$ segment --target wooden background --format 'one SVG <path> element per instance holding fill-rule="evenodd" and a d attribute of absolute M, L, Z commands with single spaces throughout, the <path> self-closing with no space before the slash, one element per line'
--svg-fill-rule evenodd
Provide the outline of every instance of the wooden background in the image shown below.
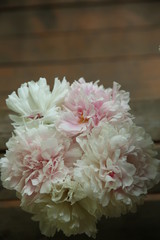
<path fill-rule="evenodd" d="M 98 79 L 106 87 L 111 87 L 114 80 L 121 84 L 123 89 L 131 92 L 131 100 L 132 112 L 136 117 L 136 124 L 144 126 L 151 135 L 156 144 L 156 148 L 159 153 L 160 159 L 160 54 L 159 50 L 160 40 L 160 1 L 136 0 L 138 1 L 127 0 L 29 0 L 1 0 L 0 3 L 0 153 L 2 157 L 6 149 L 5 144 L 10 135 L 12 130 L 8 116 L 8 111 L 5 104 L 5 100 L 10 93 L 18 88 L 21 83 L 32 80 L 37 80 L 41 77 L 46 77 L 48 82 L 52 87 L 54 79 L 57 75 L 60 79 L 64 76 L 71 82 L 82 76 L 88 81 L 94 81 Z M 99 231 L 96 239 L 101 240 L 106 238 L 127 240 L 156 239 L 160 239 L 160 185 L 152 189 L 147 197 L 144 205 L 138 208 L 137 214 L 129 214 L 117 219 L 103 219 L 99 222 L 98 227 Z M 34 239 L 41 240 L 46 238 L 40 234 L 37 223 L 31 221 L 29 214 L 25 213 L 18 207 L 19 203 L 16 199 L 14 192 L 5 190 L 0 184 L 0 240 Z M 63 234 L 59 233 L 52 239 L 59 240 L 66 239 Z M 67 239 L 89 239 L 89 238 L 81 234 L 79 237 L 72 237 Z"/>

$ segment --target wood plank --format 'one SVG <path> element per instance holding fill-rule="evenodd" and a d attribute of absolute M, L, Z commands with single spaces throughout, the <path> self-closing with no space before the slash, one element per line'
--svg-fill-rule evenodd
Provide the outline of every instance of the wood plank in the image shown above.
<path fill-rule="evenodd" d="M 79 1 L 75 0 L 22 0 L 24 1 L 18 0 L 13 0 L 15 1 L 9 0 L 1 0 L 1 8 L 4 7 L 25 7 L 47 5 L 55 5 L 59 4 L 59 6 L 63 6 L 67 4 L 67 5 L 72 4 L 77 4 L 75 5 L 84 4 L 109 4 L 118 4 L 131 2 L 143 2 L 143 0 L 118 0 L 120 1 L 112 0 L 77 0 Z M 150 0 L 146 0 L 147 3 Z M 156 0 L 154 0 L 155 3 Z"/>
<path fill-rule="evenodd" d="M 41 77 L 45 76 L 52 89 L 54 78 L 58 76 L 61 80 L 65 76 L 67 77 L 68 81 L 73 82 L 74 79 L 78 79 L 83 76 L 87 81 L 95 81 L 100 78 L 100 83 L 107 87 L 111 87 L 114 80 L 115 81 L 119 82 L 126 91 L 130 91 L 131 95 L 131 99 L 155 99 L 160 97 L 160 59 L 157 55 L 157 57 L 148 57 L 136 59 L 137 58 L 125 59 L 126 58 L 120 59 L 116 58 L 108 60 L 109 59 L 94 59 L 96 60 L 91 59 L 79 61 L 77 60 L 69 62 L 68 61 L 61 63 L 40 64 L 35 64 L 35 65 L 31 63 L 26 66 L 21 66 L 0 67 L 0 108 L 5 107 L 5 101 L 4 101 L 8 94 L 17 89 L 22 83 L 27 82 L 31 80 L 37 81 Z"/>
<path fill-rule="evenodd" d="M 160 194 L 159 193 L 157 194 L 147 194 L 146 198 L 145 199 L 146 202 L 151 202 L 160 201 Z"/>
<path fill-rule="evenodd" d="M 105 239 L 109 238 L 113 240 L 120 239 L 128 239 L 133 240 L 137 239 L 146 240 L 155 239 L 159 239 L 159 224 L 160 206 L 160 202 L 158 201 L 156 202 L 147 202 L 143 205 L 138 207 L 138 211 L 133 214 L 127 214 L 121 217 L 117 218 L 112 218 L 108 219 L 102 218 L 98 223 L 98 232 L 95 240 Z M 6 240 L 10 239 L 15 240 L 22 240 L 20 239 L 29 240 L 27 239 L 34 240 L 36 239 L 41 240 L 45 240 L 50 239 L 41 235 L 38 227 L 38 223 L 34 222 L 30 219 L 31 215 L 23 211 L 19 208 L 0 208 L 0 215 L 2 220 L 4 221 L 0 221 L 0 235 L 1 239 L 5 239 Z M 90 238 L 85 235 L 76 235 L 69 238 L 71 240 L 89 240 Z M 61 239 L 62 240 L 67 240 L 68 238 L 64 236 L 60 231 L 52 239 L 57 240 Z"/>
<path fill-rule="evenodd" d="M 101 3 L 110 2 L 110 0 L 77 0 L 79 1 L 75 0 L 22 0 L 24 1 L 18 0 L 13 0 L 15 1 L 10 0 L 6 1 L 7 0 L 0 0 L 2 1 L 1 5 L 1 9 L 3 7 L 20 7 L 37 6 L 51 5 L 56 5 L 58 3 L 63 6 L 65 4 L 69 4 L 73 3 L 77 4 L 82 3 L 82 4 L 89 3 L 96 3 L 100 2 Z"/>
<path fill-rule="evenodd" d="M 148 197 L 149 200 L 151 200 L 151 198 L 154 199 L 154 196 L 152 196 L 153 194 L 157 194 L 160 193 L 160 183 L 158 183 L 158 184 L 153 187 L 153 188 L 149 190 L 149 192 L 151 195 L 151 196 Z M 160 160 L 160 143 L 158 143 L 155 145 L 155 149 L 157 152 L 157 154 L 156 158 Z M 155 198 L 156 200 L 156 195 Z"/>
<path fill-rule="evenodd" d="M 0 201 L 0 208 L 7 208 L 5 209 L 9 208 L 13 208 L 20 207 L 20 200 L 16 199 L 12 200 L 8 199 L 10 200 L 4 200 Z"/>
<path fill-rule="evenodd" d="M 11 132 L 13 131 L 13 126 L 12 128 L 11 122 L 9 118 L 9 110 L 7 114 L 6 111 L 1 110 L 0 113 L 0 150 L 2 155 L 2 151 L 6 149 L 6 143 L 11 136 Z"/>
<path fill-rule="evenodd" d="M 121 4 L 111 4 L 103 6 L 98 6 L 94 7 L 85 5 L 81 7 L 56 8 L 54 7 L 31 9 L 26 10 L 25 8 L 23 9 L 12 11 L 2 11 L 0 15 L 0 37 L 19 35 L 42 34 L 73 31 L 94 30 L 107 30 L 122 29 L 145 28 L 153 27 L 158 25 L 160 25 L 160 17 L 159 12 L 160 6 L 160 2 L 155 2 L 149 2 Z M 21 4 L 25 3 L 24 1 L 20 1 L 20 5 Z M 27 4 L 33 0 L 25 2 Z M 7 5 L 8 1 L 5 1 Z M 12 3 L 16 3 L 13 0 Z"/>
<path fill-rule="evenodd" d="M 160 141 L 160 113 L 159 109 L 160 99 L 156 100 L 152 100 L 146 101 L 142 100 L 136 101 L 131 102 L 131 111 L 135 117 L 135 123 L 145 128 L 146 132 L 148 132 L 152 137 L 155 141 Z"/>
<path fill-rule="evenodd" d="M 141 31 L 116 31 L 108 33 L 109 32 L 101 32 L 98 34 L 94 32 L 78 33 L 58 34 L 54 36 L 48 36 L 29 38 L 24 38 L 22 39 L 18 38 L 0 39 L 0 64 L 10 64 L 14 63 L 21 64 L 31 62 L 59 61 L 63 61 L 80 59 L 84 60 L 94 58 L 94 59 L 105 58 L 117 58 L 121 57 L 122 58 L 127 56 L 132 57 L 144 55 L 148 55 L 153 54 L 158 55 L 158 44 L 157 39 L 160 39 L 160 34 L 159 28 Z"/>

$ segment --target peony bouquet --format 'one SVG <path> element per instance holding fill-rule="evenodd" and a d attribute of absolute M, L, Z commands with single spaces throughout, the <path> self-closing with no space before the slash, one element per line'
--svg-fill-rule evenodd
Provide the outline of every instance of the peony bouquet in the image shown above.
<path fill-rule="evenodd" d="M 56 78 L 52 92 L 43 77 L 37 82 L 32 81 L 22 84 L 17 93 L 13 92 L 6 101 L 7 105 L 14 113 L 9 117 L 13 120 L 14 132 L 8 142 L 5 157 L 0 160 L 2 182 L 4 187 L 8 189 L 14 189 L 21 201 L 21 206 L 24 210 L 33 214 L 33 220 L 39 221 L 41 232 L 47 236 L 53 236 L 55 232 L 61 230 L 68 236 L 76 234 L 84 233 L 95 238 L 96 232 L 96 223 L 102 216 L 111 217 L 117 217 L 130 211 L 135 211 L 138 204 L 142 203 L 148 190 L 160 181 L 160 165 L 153 147 L 153 143 L 150 136 L 145 133 L 144 129 L 135 125 L 133 121 L 133 117 L 129 112 L 129 93 L 121 90 L 119 83 L 113 83 L 113 88 L 105 88 L 97 83 L 87 82 L 82 78 L 70 85 L 65 78 L 61 81 Z"/>

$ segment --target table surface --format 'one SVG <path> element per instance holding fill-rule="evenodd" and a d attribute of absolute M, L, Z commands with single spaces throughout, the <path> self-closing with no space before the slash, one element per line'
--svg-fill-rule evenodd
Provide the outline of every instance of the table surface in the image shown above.
<path fill-rule="evenodd" d="M 10 93 L 15 90 L 23 83 L 32 80 L 36 81 L 41 77 L 45 76 L 52 89 L 54 78 L 58 76 L 61 80 L 64 75 L 71 83 L 83 76 L 88 81 L 94 81 L 98 79 L 106 87 L 112 87 L 113 81 L 120 83 L 125 90 L 130 92 L 131 100 L 131 113 L 135 115 L 136 124 L 143 126 L 153 139 L 160 159 L 160 57 L 159 53 L 160 27 L 160 1 L 122 0 L 20 0 L 3 0 L 0 4 L 0 156 L 4 155 L 6 148 L 6 142 L 11 135 L 12 127 L 8 116 L 9 111 L 6 107 L 5 100 Z M 128 214 L 119 218 L 111 219 L 102 219 L 98 224 L 98 233 L 96 239 L 101 240 L 105 238 L 129 240 L 159 239 L 160 220 L 160 184 L 150 191 L 143 206 L 139 206 L 136 214 Z M 22 211 L 19 207 L 19 202 L 16 197 L 15 192 L 4 189 L 0 182 L 0 240 L 41 239 L 48 239 L 39 233 L 38 223 L 31 221 L 31 215 Z M 53 239 L 58 240 L 68 239 L 61 233 L 57 233 Z M 69 239 L 90 239 L 84 235 L 70 237 Z"/>

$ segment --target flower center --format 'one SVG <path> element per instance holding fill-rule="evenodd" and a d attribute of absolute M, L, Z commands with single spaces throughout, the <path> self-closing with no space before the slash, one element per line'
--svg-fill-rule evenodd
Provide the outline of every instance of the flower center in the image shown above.
<path fill-rule="evenodd" d="M 110 171 L 109 174 L 110 177 L 114 178 L 115 174 L 115 172 L 114 171 Z"/>
<path fill-rule="evenodd" d="M 44 117 L 39 113 L 35 115 L 33 115 L 33 114 L 27 117 L 27 118 L 36 120 Z"/>
<path fill-rule="evenodd" d="M 84 118 L 83 113 L 82 113 L 79 118 L 79 122 L 80 124 L 88 122 L 89 119 L 88 118 Z"/>

